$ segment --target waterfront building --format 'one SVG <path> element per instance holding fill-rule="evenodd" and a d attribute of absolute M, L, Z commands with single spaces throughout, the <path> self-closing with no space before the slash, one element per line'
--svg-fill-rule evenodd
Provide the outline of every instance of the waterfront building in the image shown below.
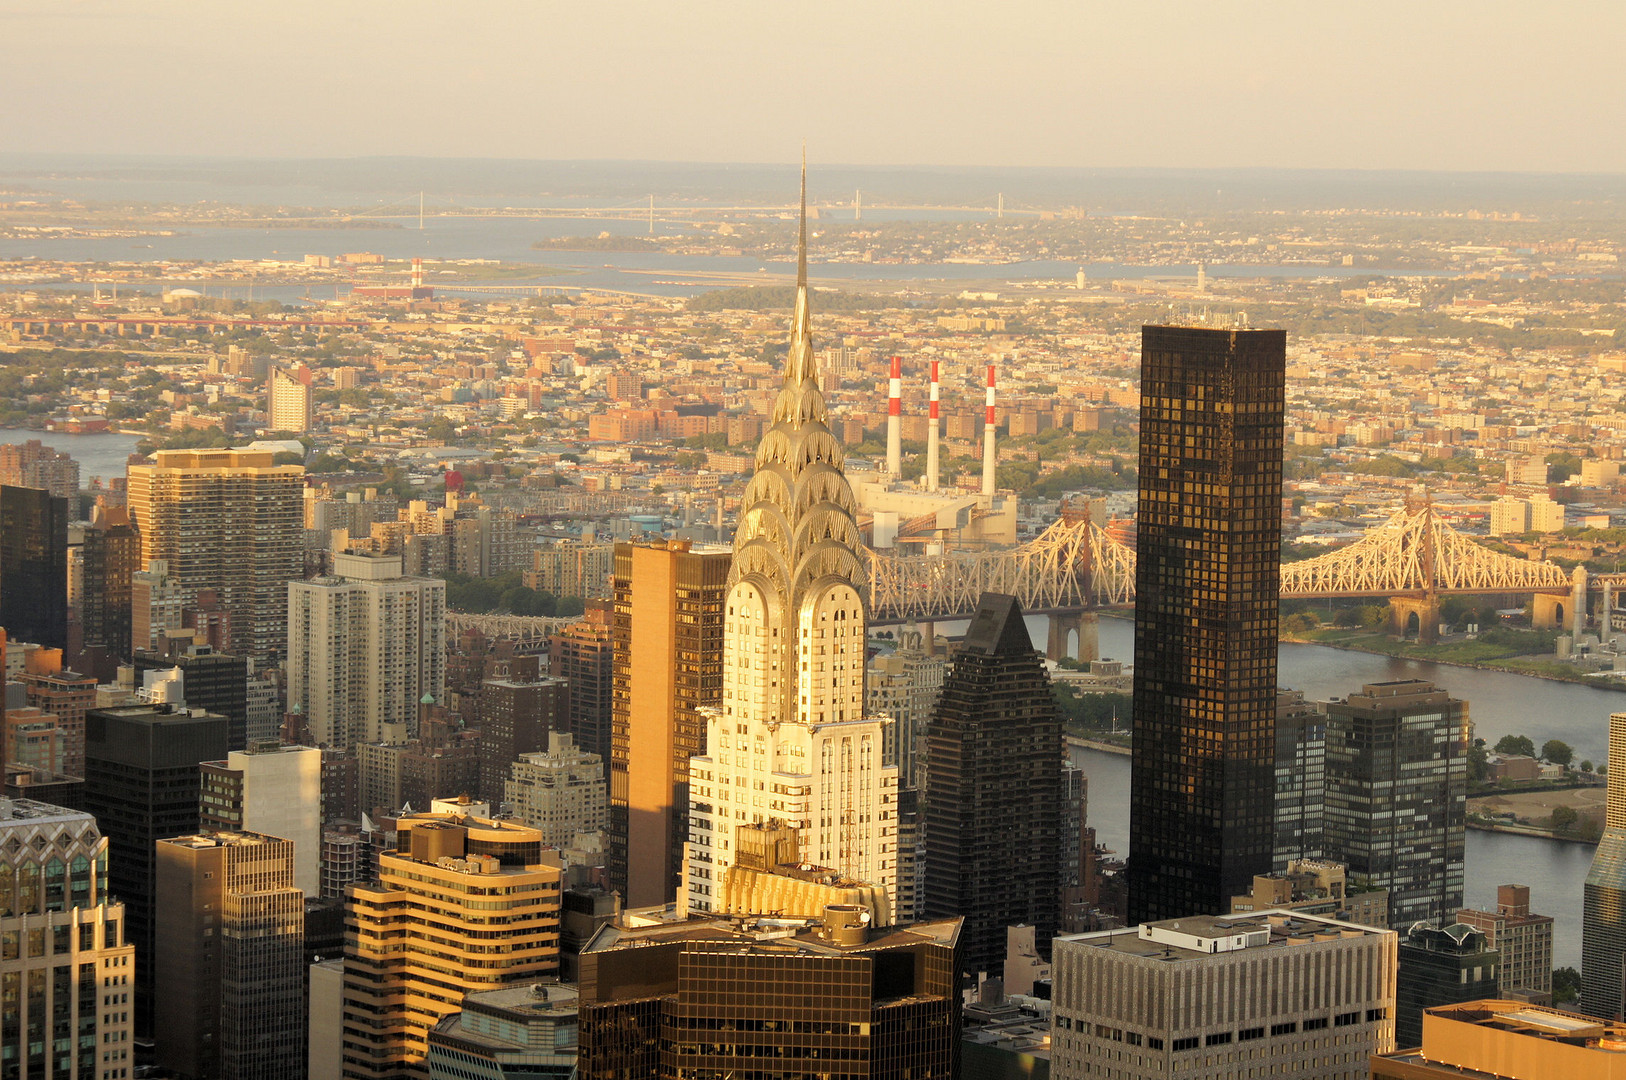
<path fill-rule="evenodd" d="M 60 650 L 68 648 L 68 536 L 69 500 L 41 488 L 0 485 L 0 624 L 13 640 L 27 641 Z"/>
<path fill-rule="evenodd" d="M 1487 944 L 1499 953 L 1497 997 L 1510 1000 L 1522 1000 L 1542 1005 L 1551 1005 L 1553 960 L 1553 917 L 1531 913 L 1530 888 L 1522 885 L 1498 885 L 1496 910 L 1461 909 L 1456 914 L 1456 921 L 1482 931 L 1486 936 Z"/>
<path fill-rule="evenodd" d="M 575 1075 L 577 1060 L 577 992 L 574 986 L 557 983 L 537 983 L 532 985 L 466 994 L 460 1011 L 444 1018 L 429 1032 L 426 1062 L 430 1080 L 570 1080 Z"/>
<path fill-rule="evenodd" d="M 960 1007 L 956 954 L 959 920 L 943 920 L 884 930 L 867 927 L 861 907 L 830 907 L 820 920 L 703 920 L 630 929 L 611 924 L 600 929 L 580 954 L 580 1045 L 578 1069 L 581 1080 L 671 1080 L 700 1076 L 839 1076 L 848 1080 L 949 1080 L 959 1074 Z"/>
<path fill-rule="evenodd" d="M 612 734 L 610 773 L 610 877 L 631 908 L 672 903 L 681 887 L 684 846 L 689 831 L 690 758 L 704 751 L 702 709 L 720 703 L 723 665 L 723 608 L 731 558 L 729 548 L 676 541 L 617 545 L 615 559 L 613 633 Z"/>
<path fill-rule="evenodd" d="M 55 497 L 71 500 L 78 498 L 81 468 L 79 462 L 66 453 L 56 451 L 54 447 L 46 446 L 38 439 L 31 439 L 21 443 L 0 443 L 0 485 L 45 490 Z"/>
<path fill-rule="evenodd" d="M 1481 1080 L 1492 1076 L 1502 1080 L 1546 1080 L 1556 1077 L 1616 1080 L 1626 1073 L 1622 1053 L 1626 1046 L 1626 1027 L 1574 1013 L 1536 1006 L 1520 1000 L 1481 999 L 1426 1009 L 1422 1017 L 1420 1045 L 1372 1057 L 1371 1080 Z"/>
<path fill-rule="evenodd" d="M 1020 923 L 1034 927 L 1038 951 L 1046 956 L 1060 914 L 1064 840 L 1076 850 L 1079 834 L 1062 835 L 1067 814 L 1062 783 L 1062 721 L 1049 678 L 1032 643 L 1015 597 L 985 592 L 960 645 L 927 729 L 927 784 L 924 796 L 925 870 L 923 896 L 927 918 L 963 916 L 961 959 L 968 973 L 1001 971 L 1006 951 L 1006 928 Z"/>
<path fill-rule="evenodd" d="M 1246 890 L 1255 874 L 1270 872 L 1273 856 L 1275 729 L 1286 334 L 1281 331 L 1146 325 L 1142 330 L 1141 413 L 1138 502 L 1132 781 L 1130 799 L 1129 915 L 1131 923 L 1224 912 L 1231 896 Z"/>
<path fill-rule="evenodd" d="M 1317 704 L 1305 701 L 1302 691 L 1279 691 L 1277 697 L 1275 772 L 1274 869 L 1282 872 L 1293 860 L 1318 859 L 1322 856 L 1324 824 L 1326 717 Z"/>
<path fill-rule="evenodd" d="M 273 740 L 253 744 L 245 751 L 231 751 L 225 760 L 201 762 L 200 828 L 213 833 L 250 832 L 279 837 L 292 844 L 293 885 L 313 899 L 321 894 L 320 869 L 322 826 L 321 795 L 322 752 L 317 748 L 283 745 Z"/>
<path fill-rule="evenodd" d="M 568 848 L 578 831 L 598 831 L 606 828 L 608 816 L 607 782 L 599 755 L 582 750 L 568 733 L 550 732 L 546 752 L 521 754 L 511 765 L 511 775 L 505 786 L 504 798 L 513 816 L 540 831 L 545 845 L 556 848 Z"/>
<path fill-rule="evenodd" d="M 705 743 L 690 761 L 689 840 L 685 860 L 688 912 L 713 911 L 717 890 L 736 855 L 736 829 L 776 819 L 798 828 L 803 862 L 831 868 L 842 876 L 896 891 L 897 767 L 883 761 L 885 719 L 866 715 L 867 578 L 841 444 L 828 429 L 811 338 L 804 213 L 800 238 L 795 312 L 784 377 L 745 492 L 727 582 L 721 657 L 720 700 L 705 713 Z"/>
<path fill-rule="evenodd" d="M 396 823 L 396 848 L 379 853 L 377 883 L 351 885 L 348 897 L 341 1025 L 343 1076 L 355 1080 L 427 1078 L 428 1033 L 446 1016 L 457 1011 L 466 994 L 540 982 L 557 976 L 559 965 L 560 869 L 545 859 L 539 831 L 510 823 L 462 815 L 421 813 L 402 816 Z"/>
<path fill-rule="evenodd" d="M 444 701 L 446 689 L 445 611 L 446 586 L 443 580 L 402 575 L 400 557 L 341 553 L 334 556 L 333 574 L 287 584 L 287 702 L 301 712 L 314 743 L 339 749 L 382 740 L 402 742 L 413 733 L 422 698 Z"/>
<path fill-rule="evenodd" d="M 125 909 L 108 887 L 108 842 L 91 814 L 29 799 L 0 798 L 0 971 L 0 1071 L 19 1080 L 60 1077 L 75 1080 L 126 1080 L 135 1068 L 131 1016 L 135 949 L 126 939 Z"/>
<path fill-rule="evenodd" d="M 196 833 L 200 823 L 200 762 L 226 757 L 228 722 L 224 717 L 161 702 L 91 710 L 86 717 L 85 781 L 84 808 L 95 816 L 103 835 L 108 838 L 110 888 L 125 904 L 126 938 L 135 948 L 133 1012 L 137 1036 L 150 1037 L 153 1033 L 155 846 L 159 839 Z"/>
<path fill-rule="evenodd" d="M 1611 767 L 1607 779 L 1605 826 L 1584 885 L 1583 898 L 1581 1011 L 1608 1020 L 1621 1021 L 1626 1000 L 1626 768 Z M 1626 711 L 1610 715 L 1608 738 L 1609 762 L 1626 763 Z"/>
<path fill-rule="evenodd" d="M 128 508 L 141 536 L 143 564 L 161 559 L 191 600 L 202 590 L 213 589 L 232 618 L 233 647 L 259 665 L 280 658 L 287 644 L 288 583 L 304 577 L 303 494 L 304 468 L 298 465 L 274 465 L 271 451 L 229 450 L 158 450 L 153 464 L 128 466 Z"/>
<path fill-rule="evenodd" d="M 1396 1047 L 1402 1049 L 1418 1046 L 1422 1038 L 1422 1018 L 1424 1009 L 1494 996 L 1498 979 L 1498 953 L 1489 946 L 1485 933 L 1464 924 L 1434 925 L 1418 921 L 1401 937 L 1398 952 Z"/>
<path fill-rule="evenodd" d="M 1351 877 L 1388 890 L 1391 925 L 1399 931 L 1420 920 L 1441 922 L 1461 908 L 1463 896 L 1469 715 L 1467 703 L 1423 680 L 1403 680 L 1363 685 L 1360 692 L 1327 704 L 1324 855 L 1346 865 Z"/>
<path fill-rule="evenodd" d="M 1056 1080 L 1106 1076 L 1137 1080 L 1185 1075 L 1210 1080 L 1243 1080 L 1250 1077 L 1296 1077 L 1305 1080 L 1366 1080 L 1369 1055 L 1394 1048 L 1396 934 L 1392 931 L 1277 909 L 1242 916 L 1190 916 L 1123 929 L 1058 937 L 1053 944 L 1050 1076 Z"/>
<path fill-rule="evenodd" d="M 294 885 L 294 845 L 288 840 L 252 832 L 211 832 L 158 840 L 156 846 L 156 971 L 157 1063 L 184 1080 L 303 1080 L 307 1017 L 304 989 L 304 893 Z"/>

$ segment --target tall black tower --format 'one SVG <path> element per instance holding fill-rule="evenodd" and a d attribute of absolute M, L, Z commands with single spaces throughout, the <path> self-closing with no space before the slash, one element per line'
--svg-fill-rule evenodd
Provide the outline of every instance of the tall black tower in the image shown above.
<path fill-rule="evenodd" d="M 1230 896 L 1248 891 L 1253 876 L 1271 871 L 1286 333 L 1279 330 L 1240 330 L 1146 325 L 1142 350 L 1129 891 L 1129 923 L 1228 912 Z"/>
<path fill-rule="evenodd" d="M 11 641 L 37 643 L 48 648 L 67 649 L 67 566 L 69 499 L 52 495 L 48 490 L 0 485 L 0 626 L 5 628 Z"/>
<path fill-rule="evenodd" d="M 1013 596 L 984 593 L 927 728 L 925 904 L 927 918 L 963 916 L 962 962 L 965 972 L 1001 973 L 1006 949 L 1006 926 L 1021 923 L 1034 925 L 1039 946 L 1047 953 L 1059 917 L 1064 809 L 1062 722 L 1050 684 Z"/>

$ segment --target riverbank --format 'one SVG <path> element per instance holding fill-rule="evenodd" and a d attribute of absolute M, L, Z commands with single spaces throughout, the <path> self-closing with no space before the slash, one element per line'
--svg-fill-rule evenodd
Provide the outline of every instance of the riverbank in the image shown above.
<path fill-rule="evenodd" d="M 1554 682 L 1564 682 L 1611 691 L 1626 691 L 1626 681 L 1594 677 L 1559 661 L 1535 660 L 1524 663 L 1516 663 L 1446 657 L 1428 651 L 1438 646 L 1420 646 L 1394 641 L 1384 636 L 1368 635 L 1358 638 L 1323 638 L 1307 635 L 1283 634 L 1278 640 L 1286 643 L 1310 645 L 1466 669 L 1492 671 L 1541 679 Z M 1390 647 L 1378 647 L 1378 640 Z"/>
<path fill-rule="evenodd" d="M 1132 756 L 1132 749 L 1128 746 L 1068 734 L 1064 736 L 1065 744 L 1070 748 L 1086 749 L 1123 756 Z"/>
<path fill-rule="evenodd" d="M 1468 829 L 1553 840 L 1592 847 L 1596 846 L 1597 840 L 1573 835 L 1560 834 L 1548 828 L 1517 823 L 1492 821 L 1469 817 L 1466 822 Z"/>

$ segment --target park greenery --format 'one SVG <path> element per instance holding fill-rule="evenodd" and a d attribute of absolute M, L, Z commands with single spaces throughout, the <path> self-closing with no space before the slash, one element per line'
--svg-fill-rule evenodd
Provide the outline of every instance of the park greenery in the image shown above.
<path fill-rule="evenodd" d="M 584 605 L 581 597 L 561 597 L 545 591 L 534 590 L 524 585 L 520 571 L 512 571 L 487 578 L 451 572 L 444 575 L 447 585 L 447 605 L 449 610 L 472 614 L 507 614 L 525 616 L 570 617 L 582 614 Z"/>

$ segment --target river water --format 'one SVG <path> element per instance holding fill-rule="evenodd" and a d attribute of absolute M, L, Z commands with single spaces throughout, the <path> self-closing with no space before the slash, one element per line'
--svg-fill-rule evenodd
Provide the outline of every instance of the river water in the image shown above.
<path fill-rule="evenodd" d="M 8 444 L 23 443 L 36 438 L 45 445 L 74 458 L 80 465 L 81 486 L 88 487 L 93 477 L 100 477 L 105 485 L 114 478 L 124 476 L 128 456 L 134 452 L 140 436 L 115 433 L 74 434 L 16 429 L 0 429 L 0 443 Z"/>
<path fill-rule="evenodd" d="M 1315 646 L 1283 643 L 1279 667 L 1281 685 L 1304 691 L 1312 699 L 1342 696 L 1366 683 L 1401 678 L 1425 678 L 1467 702 L 1479 736 L 1494 742 L 1504 733 L 1528 734 L 1539 747 L 1547 738 L 1559 738 L 1575 747 L 1577 759 L 1604 760 L 1609 712 L 1626 710 L 1626 693 L 1508 674 L 1404 660 Z M 1493 910 L 1498 884 L 1529 884 L 1533 910 L 1554 917 L 1554 965 L 1579 967 L 1583 883 L 1594 852 L 1589 845 L 1469 830 L 1465 855 L 1466 905 Z M 1097 831 L 1098 840 L 1122 857 L 1128 853 L 1130 757 L 1074 748 L 1071 757 L 1089 776 L 1089 822 Z M 1101 619 L 1100 630 L 1101 655 L 1129 661 L 1132 653 L 1132 625 L 1124 619 Z M 1037 648 L 1045 647 L 1045 619 L 1033 616 L 1028 623 Z"/>

